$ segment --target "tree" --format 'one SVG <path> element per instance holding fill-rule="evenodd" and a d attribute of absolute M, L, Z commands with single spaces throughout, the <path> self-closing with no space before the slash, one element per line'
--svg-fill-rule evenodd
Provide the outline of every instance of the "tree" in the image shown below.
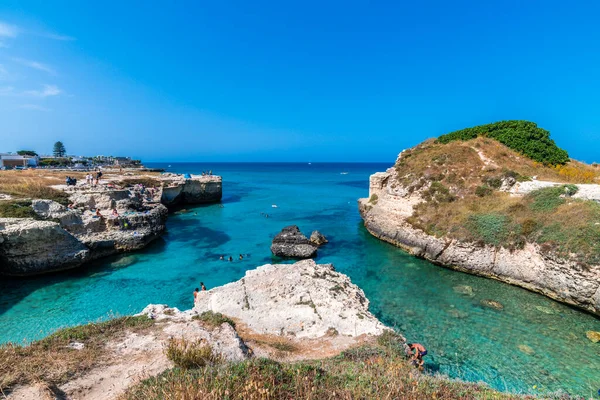
<path fill-rule="evenodd" d="M 61 141 L 57 141 L 54 145 L 53 153 L 55 157 L 64 157 L 66 153 L 66 150 L 64 145 Z"/>
<path fill-rule="evenodd" d="M 21 150 L 17 151 L 17 154 L 23 156 L 38 156 L 38 155 L 35 151 L 29 150 Z"/>

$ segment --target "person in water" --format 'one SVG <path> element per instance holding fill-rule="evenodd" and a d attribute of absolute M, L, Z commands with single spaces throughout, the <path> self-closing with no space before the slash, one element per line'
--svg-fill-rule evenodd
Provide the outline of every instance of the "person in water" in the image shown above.
<path fill-rule="evenodd" d="M 222 254 L 220 257 L 220 260 L 224 260 L 224 256 Z"/>
<path fill-rule="evenodd" d="M 239 256 L 239 260 L 243 260 L 243 256 L 241 253 Z"/>
<path fill-rule="evenodd" d="M 423 367 L 424 362 L 423 358 L 426 354 L 427 356 L 427 351 L 425 347 L 422 345 L 418 343 L 406 343 L 409 347 L 412 354 L 411 359 L 418 367 L 420 369 L 424 368 Z"/>
<path fill-rule="evenodd" d="M 194 303 L 195 304 L 199 290 L 199 288 L 195 288 L 194 293 L 193 291 Z"/>
<path fill-rule="evenodd" d="M 200 282 L 201 289 L 202 291 L 206 291 L 207 290 L 203 282 Z"/>
<path fill-rule="evenodd" d="M 231 256 L 229 256 L 228 261 L 232 262 L 233 261 L 233 257 Z"/>

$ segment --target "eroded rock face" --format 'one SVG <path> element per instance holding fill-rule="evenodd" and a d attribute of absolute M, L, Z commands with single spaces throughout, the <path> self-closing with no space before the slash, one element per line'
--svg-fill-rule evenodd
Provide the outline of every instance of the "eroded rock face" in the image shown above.
<path fill-rule="evenodd" d="M 369 302 L 362 290 L 352 283 L 346 275 L 336 272 L 331 264 L 319 265 L 312 260 L 304 260 L 293 264 L 265 265 L 254 270 L 247 271 L 245 277 L 238 281 L 206 291 L 199 292 L 194 309 L 198 314 L 207 311 L 219 312 L 242 322 L 255 332 L 262 334 L 289 336 L 297 338 L 317 338 L 329 335 L 341 335 L 355 337 L 362 335 L 379 335 L 387 328 L 368 311 Z"/>
<path fill-rule="evenodd" d="M 280 257 L 301 258 L 301 259 L 312 258 L 316 256 L 318 246 L 307 238 L 296 225 L 284 227 L 280 233 L 276 235 L 272 242 L 271 249 L 273 254 Z"/>
<path fill-rule="evenodd" d="M 418 192 L 409 191 L 401 183 L 393 167 L 384 172 L 377 173 L 371 176 L 369 198 L 359 199 L 359 209 L 366 228 L 374 236 L 404 249 L 414 255 L 446 267 L 507 282 L 545 295 L 559 301 L 579 307 L 596 314 L 600 315 L 600 265 L 594 265 L 584 268 L 575 262 L 542 253 L 537 244 L 527 243 L 523 249 L 512 250 L 480 245 L 431 236 L 409 224 L 406 219 L 413 214 L 413 207 L 423 201 Z"/>
<path fill-rule="evenodd" d="M 164 186 L 162 189 L 161 200 L 162 204 L 169 206 L 184 204 L 198 204 L 219 202 L 222 197 L 222 178 L 219 176 L 195 176 L 187 179 L 180 175 L 165 175 L 162 179 Z"/>
<path fill-rule="evenodd" d="M 0 274 L 16 276 L 23 276 L 77 267 L 90 258 L 90 250 L 75 237 L 65 230 L 56 222 L 27 219 L 0 218 Z"/>
<path fill-rule="evenodd" d="M 118 253 L 141 249 L 164 233 L 168 211 L 166 207 L 160 204 L 143 204 L 142 200 L 134 196 L 124 197 L 124 190 L 98 190 L 92 191 L 76 191 L 71 194 L 71 201 L 78 209 L 69 209 L 53 201 L 47 200 L 32 200 L 32 207 L 38 216 L 48 220 L 40 221 L 29 219 L 4 219 L 0 226 L 0 274 L 26 276 L 78 267 L 85 262 Z M 102 210 L 102 217 L 97 216 L 89 205 Z M 117 217 L 112 215 L 112 207 L 120 210 Z"/>
<path fill-rule="evenodd" d="M 312 232 L 312 233 L 309 240 L 318 246 L 320 246 L 326 243 L 328 243 L 328 241 L 325 236 L 321 233 L 316 230 Z"/>

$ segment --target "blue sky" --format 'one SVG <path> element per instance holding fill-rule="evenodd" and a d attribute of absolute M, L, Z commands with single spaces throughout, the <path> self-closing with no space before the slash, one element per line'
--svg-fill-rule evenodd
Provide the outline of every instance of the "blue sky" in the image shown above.
<path fill-rule="evenodd" d="M 553 138 L 575 158 L 590 162 L 600 160 L 600 30 L 598 26 L 600 2 L 583 0 L 574 2 L 547 0 L 366 2 L 281 1 L 265 2 L 39 1 L 3 0 L 0 6 L 0 152 L 29 148 L 48 154 L 55 140 L 62 140 L 71 154 L 129 155 L 151 161 L 393 161 L 400 151 L 422 140 L 468 126 L 506 119 L 528 119 L 551 131 Z"/>

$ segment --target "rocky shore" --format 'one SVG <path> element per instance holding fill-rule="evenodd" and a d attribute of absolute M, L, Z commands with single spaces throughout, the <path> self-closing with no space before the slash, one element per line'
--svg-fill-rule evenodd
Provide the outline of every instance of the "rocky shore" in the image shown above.
<path fill-rule="evenodd" d="M 69 341 L 68 346 L 55 349 L 56 354 L 69 351 L 74 352 L 70 357 L 76 360 L 80 353 L 86 367 L 77 367 L 75 360 L 70 363 L 75 370 L 49 389 L 42 379 L 26 375 L 19 380 L 9 382 L 8 399 L 31 399 L 44 394 L 51 398 L 80 399 L 116 399 L 141 379 L 157 375 L 177 365 L 166 349 L 176 343 L 185 343 L 188 347 L 195 343 L 210 347 L 212 357 L 223 363 L 235 363 L 267 358 L 280 361 L 324 359 L 360 345 L 375 344 L 377 337 L 387 332 L 397 348 L 404 354 L 404 339 L 386 327 L 369 312 L 367 300 L 362 290 L 352 283 L 347 276 L 335 271 L 331 264 L 319 265 L 309 259 L 294 264 L 262 266 L 250 271 L 239 281 L 199 293 L 192 310 L 183 311 L 163 305 L 150 304 L 128 324 L 131 328 L 116 332 L 101 341 L 101 347 L 94 349 L 102 355 L 92 364 L 83 354 L 92 346 L 99 346 L 93 337 Z M 28 359 L 20 359 L 17 363 L 26 363 Z M 136 330 L 137 324 L 146 328 Z M 19 365 L 10 364 L 18 371 Z M 43 371 L 42 376 L 51 372 Z"/>
<path fill-rule="evenodd" d="M 600 265 L 583 266 L 577 261 L 561 258 L 541 251 L 540 246 L 535 243 L 527 243 L 520 249 L 510 249 L 460 241 L 430 235 L 406 222 L 413 215 L 414 207 L 425 200 L 419 191 L 411 190 L 404 185 L 395 168 L 391 168 L 384 172 L 376 173 L 370 177 L 369 198 L 359 199 L 359 209 L 367 230 L 376 237 L 399 247 L 414 255 L 446 267 L 486 277 L 492 278 L 537 292 L 562 302 L 579 307 L 600 316 Z M 589 185 L 582 194 L 594 193 L 599 185 Z M 532 184 L 520 184 L 514 191 L 527 191 Z M 595 199 L 594 195 L 590 194 L 589 199 Z"/>
<path fill-rule="evenodd" d="M 216 202 L 222 198 L 222 181 L 220 176 L 185 176 L 174 174 L 162 174 L 155 179 L 161 183 L 155 190 L 139 185 L 123 188 L 118 184 L 128 176 L 115 176 L 103 180 L 95 187 L 83 184 L 77 186 L 55 185 L 54 189 L 63 191 L 69 195 L 69 208 L 51 200 L 39 199 L 30 200 L 36 218 L 0 218 L 0 274 L 12 276 L 27 276 L 79 267 L 83 264 L 109 255 L 141 249 L 164 233 L 168 212 L 167 206 Z"/>

